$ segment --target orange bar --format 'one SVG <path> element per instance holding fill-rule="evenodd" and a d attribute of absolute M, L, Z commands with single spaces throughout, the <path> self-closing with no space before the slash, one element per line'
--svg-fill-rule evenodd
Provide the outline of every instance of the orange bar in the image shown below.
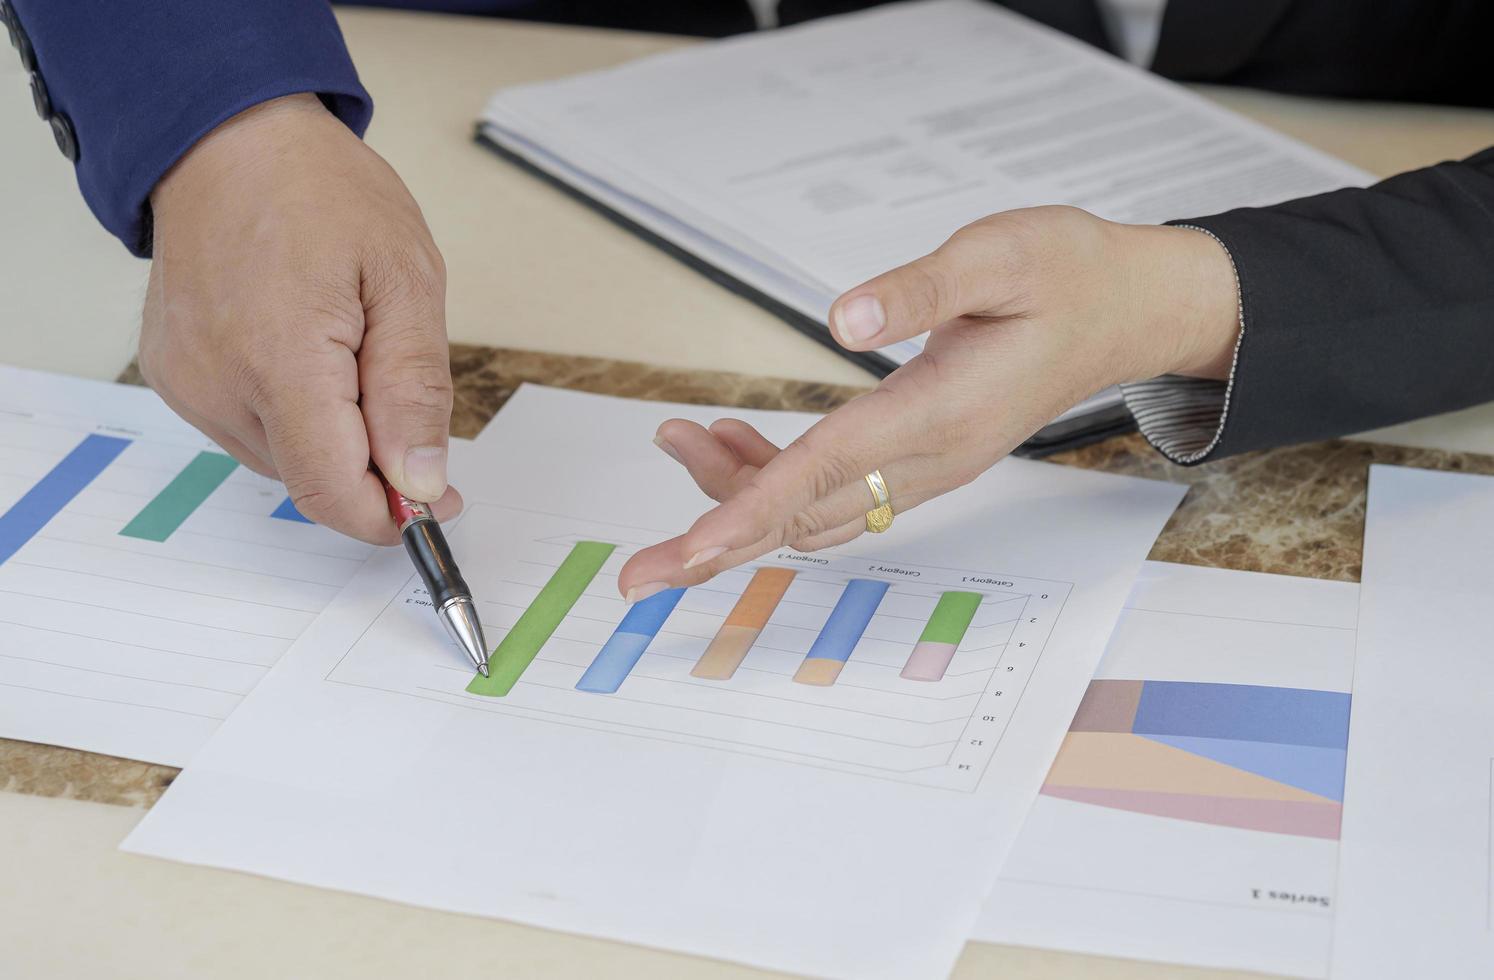
<path fill-rule="evenodd" d="M 792 569 L 765 567 L 757 570 L 746 589 L 724 622 L 724 626 L 740 626 L 758 630 L 764 627 L 797 573 Z"/>
<path fill-rule="evenodd" d="M 749 651 L 791 583 L 795 574 L 794 569 L 760 568 L 691 672 L 697 678 L 716 680 L 729 680 Z"/>
<path fill-rule="evenodd" d="M 712 680 L 729 680 L 742 662 L 760 633 L 758 629 L 726 625 L 720 629 L 691 671 L 691 675 L 698 678 Z"/>

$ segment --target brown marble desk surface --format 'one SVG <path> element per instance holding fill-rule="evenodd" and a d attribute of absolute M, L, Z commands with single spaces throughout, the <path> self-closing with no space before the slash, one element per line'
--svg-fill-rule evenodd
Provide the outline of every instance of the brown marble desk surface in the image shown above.
<path fill-rule="evenodd" d="M 1173 467 L 1134 433 L 1050 458 L 1052 462 L 1189 484 L 1191 490 L 1150 551 L 1155 560 L 1352 581 L 1359 580 L 1367 468 L 1375 462 L 1494 474 L 1494 457 L 1346 441 L 1335 441 L 1242 456 L 1193 468 Z M 684 372 L 634 363 L 455 344 L 451 355 L 457 395 L 451 431 L 457 436 L 474 437 L 520 384 L 530 382 L 641 399 L 825 412 L 859 393 L 857 388 L 752 377 L 721 372 Z M 156 801 L 179 770 L 79 751 L 0 739 L 0 789 L 145 808 Z M 139 382 L 132 369 L 121 380 Z"/>

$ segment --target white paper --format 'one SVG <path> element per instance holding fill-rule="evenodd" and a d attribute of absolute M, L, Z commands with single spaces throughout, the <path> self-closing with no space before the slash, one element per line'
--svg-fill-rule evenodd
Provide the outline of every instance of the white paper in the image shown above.
<path fill-rule="evenodd" d="M 975 0 L 932 0 L 887 6 L 790 28 L 666 53 L 585 75 L 500 90 L 483 113 L 483 133 L 539 167 L 803 314 L 824 321 L 833 297 L 862 281 L 932 250 L 962 225 L 997 211 L 1043 204 L 1073 204 L 1115 221 L 1149 223 L 1265 204 L 1370 181 L 1369 175 L 1226 110 L 1116 58 L 992 4 Z M 881 351 L 900 364 L 921 350 L 921 338 Z"/>
<path fill-rule="evenodd" d="M 150 390 L 0 366 L 0 513 L 7 513 L 90 436 L 109 440 L 118 453 L 33 535 L 0 518 L 0 545 L 26 540 L 0 563 L 0 737 L 54 744 L 169 765 L 183 765 L 361 565 L 372 548 L 312 524 L 271 516 L 286 499 L 285 487 L 239 466 L 162 542 L 121 534 L 135 516 L 201 453 L 222 451 L 176 415 Z M 25 506 L 42 505 L 33 494 Z"/>
<path fill-rule="evenodd" d="M 454 669 L 402 556 L 376 556 L 233 717 L 126 843 L 128 850 L 820 976 L 930 977 L 949 970 L 1093 669 L 1141 561 L 1181 494 L 1181 487 L 1018 460 L 1004 461 L 967 489 L 900 516 L 890 532 L 812 557 L 775 553 L 759 563 L 803 569 L 732 680 L 698 681 L 687 673 L 743 586 L 740 572 L 690 590 L 618 694 L 583 694 L 570 688 L 624 612 L 614 577 L 625 553 L 683 529 L 708 504 L 678 466 L 649 443 L 659 422 L 672 415 L 710 422 L 722 411 L 523 387 L 489 427 L 475 452 L 453 451 L 453 472 L 470 505 L 449 536 L 496 645 L 578 537 L 620 546 L 506 699 L 465 695 L 469 672 Z M 812 688 L 789 678 L 849 575 L 893 583 L 838 683 Z M 945 679 L 930 683 L 897 678 L 934 592 L 960 582 L 986 597 Z M 785 441 L 814 421 L 806 414 L 732 412 Z"/>
<path fill-rule="evenodd" d="M 1379 466 L 1370 469 L 1352 726 L 1339 875 L 1340 904 L 1330 974 L 1336 978 L 1485 978 L 1494 973 L 1491 843 L 1494 838 L 1494 658 L 1491 654 L 1488 611 L 1494 600 L 1494 477 Z"/>
<path fill-rule="evenodd" d="M 1311 977 L 1326 977 L 1336 899 L 1337 825 L 1269 830 L 1170 817 L 1062 797 L 1063 767 L 1055 767 L 1055 787 L 1037 798 L 973 934 L 979 940 L 1159 961 Z M 1324 813 L 1341 800 L 1358 588 L 1348 583 L 1151 562 L 1145 566 L 1095 676 L 1097 681 L 1179 682 L 1202 687 L 1180 694 L 1180 705 L 1200 705 L 1223 685 L 1246 687 L 1245 699 L 1261 692 L 1260 708 L 1284 707 L 1279 724 L 1264 723 L 1245 744 L 1209 737 L 1189 741 L 1192 752 L 1175 760 L 1198 774 L 1181 780 L 1239 776 L 1243 786 L 1259 798 L 1317 799 Z M 1336 747 L 1295 745 L 1303 739 L 1287 730 L 1317 713 L 1340 722 L 1329 734 Z M 1210 728 L 1206 718 L 1192 718 L 1183 727 Z M 1226 766 L 1251 768 L 1210 770 L 1220 757 Z"/>

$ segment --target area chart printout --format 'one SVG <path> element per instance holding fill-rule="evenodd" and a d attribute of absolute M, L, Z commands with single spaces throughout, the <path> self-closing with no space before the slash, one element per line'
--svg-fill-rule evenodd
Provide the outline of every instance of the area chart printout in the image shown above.
<path fill-rule="evenodd" d="M 811 555 L 779 550 L 697 586 L 664 591 L 630 607 L 619 597 L 617 572 L 631 554 L 682 529 L 708 504 L 678 465 L 650 444 L 658 423 L 673 415 L 710 423 L 722 410 L 630 401 L 524 387 L 470 450 L 453 450 L 452 473 L 470 503 L 448 532 L 494 647 L 492 679 L 483 680 L 449 662 L 419 584 L 398 554 L 373 558 L 148 817 L 127 845 L 131 850 L 810 974 L 853 977 L 939 975 L 950 968 L 1081 695 L 1145 552 L 1179 498 L 1180 487 L 1016 460 L 1002 463 L 965 490 L 900 516 L 891 532 Z M 772 439 L 790 441 L 815 419 L 799 413 L 739 412 Z M 918 658 L 924 636 L 954 648 L 945 665 Z"/>
<path fill-rule="evenodd" d="M 1353 669 L 1358 587 L 1347 583 L 1151 562 L 1145 565 L 1105 654 L 977 926 L 974 937 L 986 941 L 1306 977 L 1326 977 L 1336 898 L 1335 880 Z"/>
<path fill-rule="evenodd" d="M 174 414 L 150 390 L 0 367 L 0 736 L 54 744 L 164 764 L 183 765 L 361 564 L 371 549 L 305 521 L 286 497 L 284 488 L 243 468 Z"/>
<path fill-rule="evenodd" d="M 1486 978 L 1494 974 L 1494 738 L 1494 674 L 1489 615 L 1494 596 L 1494 477 L 1376 465 L 1369 473 L 1358 646 L 1339 876 L 1341 898 L 1335 930 L 1331 976 L 1348 980 L 1389 980 L 1407 977 Z"/>

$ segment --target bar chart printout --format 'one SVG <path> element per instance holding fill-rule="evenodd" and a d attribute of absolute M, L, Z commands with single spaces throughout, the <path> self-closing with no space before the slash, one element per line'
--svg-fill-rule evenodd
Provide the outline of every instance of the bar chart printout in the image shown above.
<path fill-rule="evenodd" d="M 174 414 L 149 390 L 0 367 L 0 737 L 45 742 L 164 764 L 183 765 L 361 564 L 371 549 L 316 526 L 271 518 L 285 488 L 242 468 Z"/>
<path fill-rule="evenodd" d="M 668 538 L 703 505 L 698 488 L 648 442 L 666 415 L 710 423 L 720 408 L 650 403 L 526 387 L 515 394 L 470 452 L 451 452 L 453 482 L 468 489 L 466 511 L 446 527 L 491 644 L 501 648 L 583 543 L 612 547 L 557 621 L 505 695 L 471 693 L 472 670 L 454 655 L 405 556 L 385 551 L 369 560 L 131 835 L 125 849 L 258 873 L 405 902 L 723 958 L 810 976 L 912 980 L 947 974 L 1071 717 L 1144 555 L 1182 495 L 1179 486 L 1009 459 L 964 491 L 930 503 L 892 533 L 811 554 L 778 550 L 632 612 L 619 592 L 618 572 L 638 550 Z M 886 587 L 830 686 L 793 680 L 855 580 Z M 912 681 L 899 676 L 945 592 L 978 592 L 983 598 L 940 681 Z M 763 569 L 785 585 L 728 679 L 691 674 Z M 816 420 L 808 415 L 746 411 L 741 416 L 775 442 L 789 442 Z M 504 832 L 452 833 L 451 814 L 503 814 Z M 264 849 L 262 827 L 280 820 L 298 828 Z"/>
<path fill-rule="evenodd" d="M 631 554 L 658 539 L 657 532 L 477 504 L 448 532 L 460 553 L 493 649 L 490 679 L 459 670 L 449 660 L 411 655 L 433 624 L 409 612 L 422 601 L 416 580 L 329 675 L 328 680 L 376 686 L 487 710 L 540 713 L 553 723 L 711 745 L 719 749 L 914 782 L 968 789 L 975 784 L 1009 717 L 1017 692 L 1035 667 L 1069 585 L 992 573 L 873 561 L 827 551 L 811 556 L 783 551 L 688 589 L 670 589 L 629 607 L 617 593 L 616 573 Z M 905 666 L 929 631 L 940 638 L 943 679 L 933 683 L 903 677 Z M 377 638 L 411 631 L 406 652 L 395 658 Z"/>
<path fill-rule="evenodd" d="M 1100 954 L 1311 977 L 1326 977 L 1332 931 L 1358 603 L 1352 584 L 1148 562 L 984 912 L 974 937 Z"/>

